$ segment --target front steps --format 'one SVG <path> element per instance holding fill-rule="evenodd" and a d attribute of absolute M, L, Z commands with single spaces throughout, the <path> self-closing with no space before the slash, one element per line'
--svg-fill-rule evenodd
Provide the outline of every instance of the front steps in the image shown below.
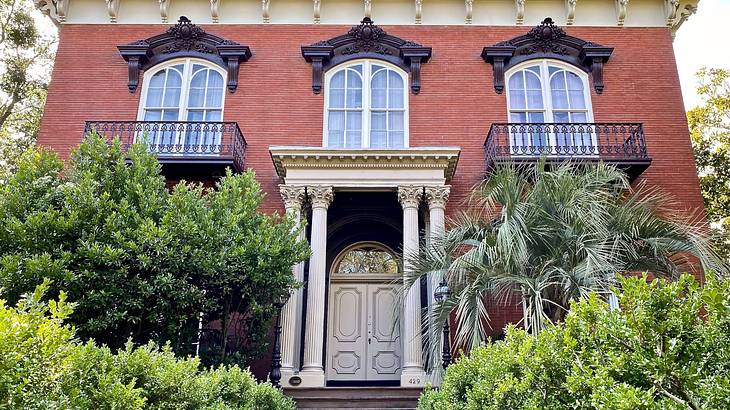
<path fill-rule="evenodd" d="M 314 410 L 321 409 L 415 409 L 422 389 L 420 388 L 384 387 L 328 387 L 324 388 L 294 388 L 284 389 L 284 393 L 296 401 L 298 409 Z"/>

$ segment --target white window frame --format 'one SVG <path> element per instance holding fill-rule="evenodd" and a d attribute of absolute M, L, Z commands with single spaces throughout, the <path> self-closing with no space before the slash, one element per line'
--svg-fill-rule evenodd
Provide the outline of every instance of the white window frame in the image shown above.
<path fill-rule="evenodd" d="M 505 86 L 506 90 L 508 119 L 510 119 L 512 111 L 523 111 L 544 112 L 545 123 L 555 123 L 554 118 L 554 111 L 562 112 L 575 111 L 586 111 L 586 123 L 594 123 L 593 112 L 589 82 L 587 73 L 571 65 L 559 60 L 549 59 L 539 59 L 524 62 L 510 68 L 505 74 Z M 540 79 L 542 87 L 543 105 L 543 110 L 523 109 L 512 109 L 510 97 L 509 82 L 513 74 L 533 66 L 541 66 Z M 583 84 L 584 99 L 586 103 L 586 108 L 582 110 L 578 109 L 553 109 L 550 82 L 551 77 L 548 68 L 550 66 L 554 66 L 575 74 L 580 78 Z"/>
<path fill-rule="evenodd" d="M 585 123 L 589 124 L 594 122 L 593 112 L 588 74 L 567 63 L 553 59 L 539 59 L 526 61 L 510 68 L 505 74 L 505 81 L 508 123 L 512 123 L 511 118 L 512 112 L 542 112 L 545 124 L 573 124 L 571 123 L 555 123 L 554 112 L 585 112 L 586 116 Z M 512 75 L 535 66 L 540 66 L 540 79 L 543 105 L 543 109 L 525 109 L 512 108 L 509 85 Z M 552 76 L 549 71 L 550 66 L 575 74 L 582 81 L 585 105 L 585 109 L 553 109 L 552 92 L 550 81 Z M 553 147 L 557 145 L 555 128 L 551 129 L 549 145 Z M 592 147 L 597 147 L 598 142 L 595 127 L 590 134 Z M 527 146 L 532 146 L 532 138 L 522 136 Z M 598 157 L 597 153 L 579 155 L 581 157 Z M 510 136 L 510 145 L 513 140 Z M 527 105 L 527 95 L 525 101 Z M 529 119 L 525 122 L 529 124 Z"/>
<path fill-rule="evenodd" d="M 329 104 L 329 97 L 330 93 L 329 86 L 332 77 L 339 72 L 348 68 L 361 64 L 363 65 L 362 82 L 362 93 L 361 146 L 358 148 L 341 148 L 344 149 L 370 149 L 370 130 L 371 111 L 396 111 L 392 109 L 378 110 L 371 110 L 371 91 L 372 69 L 372 65 L 381 65 L 391 70 L 401 76 L 404 85 L 403 90 L 403 97 L 404 107 L 402 110 L 404 118 L 403 130 L 404 134 L 403 148 L 409 148 L 409 94 L 408 77 L 407 73 L 400 68 L 390 63 L 381 60 L 373 59 L 357 59 L 339 65 L 329 70 L 325 73 L 324 84 L 324 102 L 322 147 L 329 147 L 329 126 L 328 122 L 330 109 Z M 372 148 L 375 149 L 394 149 L 389 147 L 383 148 Z"/>

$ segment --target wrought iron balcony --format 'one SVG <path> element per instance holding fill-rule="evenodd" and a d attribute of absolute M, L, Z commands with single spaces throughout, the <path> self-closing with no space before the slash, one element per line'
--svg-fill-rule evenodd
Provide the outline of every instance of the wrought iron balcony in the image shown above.
<path fill-rule="evenodd" d="M 484 146 L 487 169 L 491 169 L 499 162 L 525 163 L 534 162 L 545 156 L 548 165 L 567 160 L 582 162 L 594 162 L 601 161 L 615 165 L 625 170 L 633 180 L 650 165 L 651 160 L 647 152 L 642 124 L 637 123 L 493 123 Z"/>
<path fill-rule="evenodd" d="M 143 143 L 149 151 L 155 153 L 163 167 L 163 173 L 169 177 L 201 177 L 222 175 L 226 167 L 231 167 L 234 172 L 243 172 L 246 147 L 246 142 L 236 122 L 136 121 L 86 121 L 83 135 L 95 132 L 109 140 L 118 137 L 125 150 L 135 143 Z"/>

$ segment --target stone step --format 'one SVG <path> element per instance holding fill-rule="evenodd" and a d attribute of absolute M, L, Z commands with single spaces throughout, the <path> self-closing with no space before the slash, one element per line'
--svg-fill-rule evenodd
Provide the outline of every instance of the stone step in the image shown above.
<path fill-rule="evenodd" d="M 309 410 L 322 409 L 415 409 L 422 389 L 418 388 L 384 387 L 328 387 L 326 388 L 296 388 L 284 389 L 284 393 L 296 401 L 298 409 L 305 409 Z"/>

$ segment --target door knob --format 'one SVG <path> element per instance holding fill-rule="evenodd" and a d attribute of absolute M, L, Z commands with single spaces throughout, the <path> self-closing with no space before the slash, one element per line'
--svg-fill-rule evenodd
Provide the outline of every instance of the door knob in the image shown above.
<path fill-rule="evenodd" d="M 368 338 L 368 344 L 371 344 L 371 338 Z"/>

